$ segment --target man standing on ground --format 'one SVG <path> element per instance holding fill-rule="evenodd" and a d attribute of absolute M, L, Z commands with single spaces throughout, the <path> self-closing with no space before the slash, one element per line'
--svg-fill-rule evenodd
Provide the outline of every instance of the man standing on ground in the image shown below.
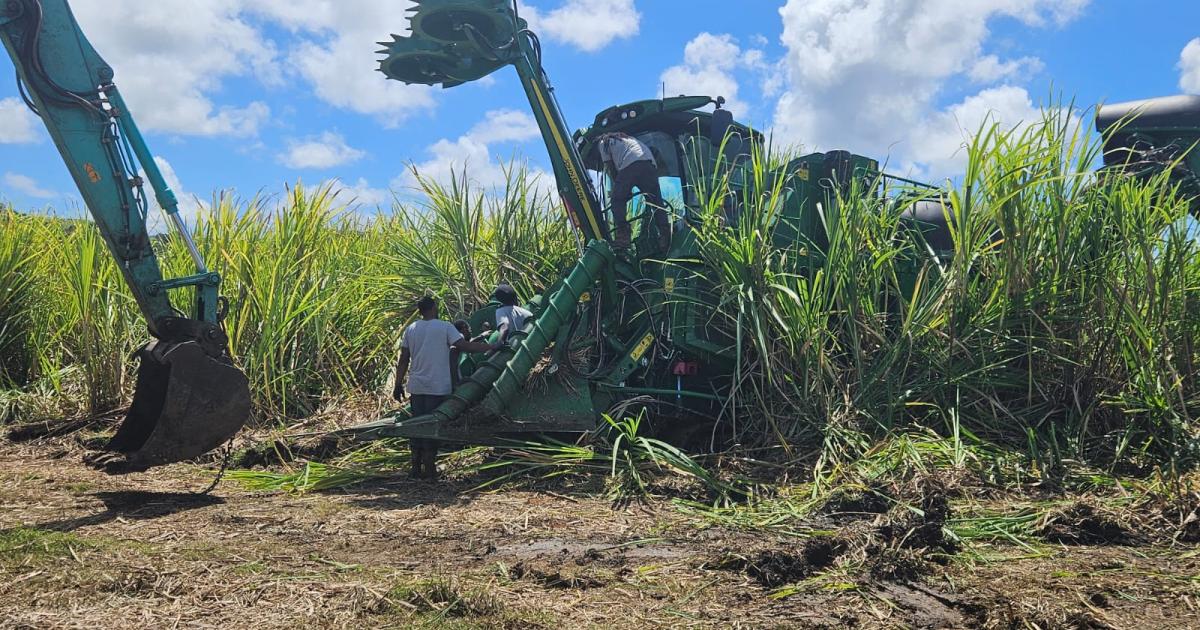
<path fill-rule="evenodd" d="M 497 349 L 499 344 L 494 345 L 469 341 L 449 322 L 439 319 L 436 298 L 425 296 L 417 304 L 421 319 L 409 325 L 404 331 L 393 396 L 399 403 L 404 398 L 406 377 L 412 418 L 433 412 L 452 392 L 450 353 L 452 348 L 463 352 L 480 353 Z M 412 450 L 412 477 L 433 479 L 437 478 L 436 459 L 438 447 L 436 440 L 412 439 L 409 444 Z"/>
<path fill-rule="evenodd" d="M 612 180 L 611 191 L 611 206 L 615 228 L 614 246 L 618 249 L 627 249 L 631 242 L 631 230 L 627 214 L 627 206 L 632 197 L 634 186 L 643 193 L 648 210 L 654 213 L 653 220 L 659 234 L 659 251 L 666 251 L 670 244 L 670 223 L 661 194 L 656 163 L 650 148 L 636 138 L 621 132 L 613 132 L 600 136 L 598 146 L 601 159 Z"/>
<path fill-rule="evenodd" d="M 493 293 L 493 299 L 501 304 L 495 313 L 496 328 L 500 333 L 499 341 L 504 344 L 514 332 L 523 330 L 526 320 L 532 316 L 531 312 L 518 305 L 518 297 L 514 288 L 506 283 L 500 283 Z"/>

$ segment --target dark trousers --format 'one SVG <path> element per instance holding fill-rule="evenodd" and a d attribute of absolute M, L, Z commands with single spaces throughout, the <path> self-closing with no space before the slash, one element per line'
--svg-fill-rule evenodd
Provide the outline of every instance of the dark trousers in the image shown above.
<path fill-rule="evenodd" d="M 630 239 L 631 231 L 629 226 L 627 206 L 633 195 L 635 186 L 644 195 L 648 210 L 654 213 L 654 223 L 658 230 L 660 239 L 664 239 L 669 235 L 670 223 L 665 210 L 658 178 L 657 170 L 653 162 L 646 160 L 635 162 L 616 173 L 611 190 L 612 210 L 616 233 L 616 241 L 622 245 L 627 245 Z"/>
<path fill-rule="evenodd" d="M 437 453 L 440 445 L 437 440 L 414 438 L 409 440 L 412 456 L 412 466 L 411 475 L 416 478 L 427 478 L 432 479 L 437 477 L 436 462 Z M 410 397 L 411 414 L 413 418 L 431 413 L 443 402 L 449 397 L 445 396 L 422 395 L 414 394 Z"/>

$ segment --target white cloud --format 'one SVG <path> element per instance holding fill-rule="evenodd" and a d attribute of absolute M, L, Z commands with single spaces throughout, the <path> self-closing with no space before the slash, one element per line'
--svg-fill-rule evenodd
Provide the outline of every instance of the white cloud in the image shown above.
<path fill-rule="evenodd" d="M 1200 37 L 1190 41 L 1181 53 L 1180 60 L 1178 66 L 1181 72 L 1179 85 L 1181 89 L 1190 94 L 1200 94 Z"/>
<path fill-rule="evenodd" d="M 143 130 L 198 136 L 253 136 L 269 115 L 269 108 L 262 102 L 218 106 L 212 99 L 227 78 L 252 75 L 267 84 L 279 82 L 274 46 L 265 35 L 239 15 L 242 0 L 209 0 L 201 3 L 193 0 L 85 0 L 72 2 L 73 11 L 90 40 L 116 71 L 115 80 Z"/>
<path fill-rule="evenodd" d="M 571 45 L 587 52 L 594 52 L 602 49 L 618 39 L 632 38 L 639 33 L 641 16 L 633 0 L 565 0 L 560 6 L 547 12 L 520 2 L 520 15 L 529 22 L 532 31 L 550 40 Z"/>
<path fill-rule="evenodd" d="M 377 71 L 380 56 L 377 42 L 389 40 L 391 33 L 405 34 L 408 27 L 405 10 L 413 3 L 409 0 L 400 2 L 385 0 L 260 0 L 249 4 L 249 9 L 292 30 L 300 38 L 286 53 L 287 65 L 307 81 L 318 98 L 334 107 L 375 117 L 388 127 L 395 127 L 415 113 L 432 109 L 435 105 L 435 87 L 417 85 L 409 86 L 386 78 Z"/>
<path fill-rule="evenodd" d="M 365 152 L 349 146 L 341 135 L 333 132 L 326 131 L 318 136 L 289 140 L 287 151 L 278 157 L 285 166 L 296 169 L 326 169 L 355 162 L 365 156 Z"/>
<path fill-rule="evenodd" d="M 1044 66 L 1041 60 L 1035 57 L 1022 57 L 1018 59 L 1003 61 L 996 55 L 987 55 L 977 59 L 968 71 L 969 78 L 976 83 L 995 83 L 999 81 L 1013 79 L 1026 79 L 1042 70 Z"/>
<path fill-rule="evenodd" d="M 28 176 L 12 172 L 5 172 L 2 179 L 4 185 L 26 196 L 39 199 L 50 199 L 64 196 L 53 191 L 42 188 L 37 181 Z"/>
<path fill-rule="evenodd" d="M 465 134 L 453 140 L 443 139 L 427 148 L 432 158 L 413 165 L 421 177 L 447 183 L 453 176 L 461 176 L 465 168 L 474 182 L 486 188 L 503 185 L 505 179 L 503 163 L 493 161 L 493 145 L 523 142 L 541 136 L 534 117 L 524 112 L 513 110 L 494 110 L 486 113 L 484 119 L 475 125 Z M 410 170 L 394 180 L 392 186 L 398 189 L 411 189 L 417 182 Z M 538 177 L 545 174 L 537 171 Z"/>
<path fill-rule="evenodd" d="M 956 0 L 790 0 L 779 10 L 783 19 L 782 44 L 787 48 L 785 89 L 775 109 L 776 134 L 787 142 L 806 144 L 819 150 L 841 148 L 881 158 L 890 157 L 893 163 L 926 164 L 932 172 L 947 159 L 946 151 L 960 144 L 960 129 L 971 129 L 979 112 L 995 110 L 1008 118 L 1025 113 L 1025 105 L 1032 102 L 1023 87 L 991 86 L 963 99 L 959 104 L 939 110 L 936 99 L 946 86 L 974 76 L 985 83 L 1011 77 L 1030 66 L 1028 60 L 1011 69 L 997 58 L 993 66 L 984 53 L 992 19 L 1012 18 L 1031 28 L 1048 28 L 1072 20 L 1088 4 L 1088 0 L 977 0 L 967 3 Z"/>
<path fill-rule="evenodd" d="M 154 156 L 154 161 L 168 186 L 176 196 L 178 203 L 178 210 L 190 229 L 195 229 L 196 220 L 201 213 L 208 212 L 209 206 L 195 194 L 187 190 L 184 186 L 170 162 L 161 156 Z M 156 200 L 148 214 L 146 223 L 148 231 L 152 233 L 158 233 L 166 231 L 166 214 Z M 146 192 L 152 199 L 155 195 L 147 183 Z M 142 177 L 146 177 L 143 170 Z"/>
<path fill-rule="evenodd" d="M 1021 125 L 1040 121 L 1042 117 L 1040 108 L 1036 106 L 1024 88 L 1008 85 L 984 90 L 942 110 L 926 115 L 911 132 L 911 155 L 918 156 L 922 162 L 921 176 L 932 178 L 943 178 L 962 172 L 966 161 L 966 147 L 977 132 L 985 125 L 995 124 L 1004 129 L 1012 129 Z"/>
<path fill-rule="evenodd" d="M 39 137 L 37 129 L 40 122 L 36 117 L 18 97 L 0 99 L 0 144 L 12 144 L 31 143 L 37 141 Z"/>
<path fill-rule="evenodd" d="M 485 114 L 484 120 L 474 125 L 467 135 L 473 140 L 485 144 L 490 144 L 504 142 L 523 142 L 540 136 L 540 130 L 535 119 L 528 113 L 518 110 L 503 109 L 490 111 Z"/>
<path fill-rule="evenodd" d="M 72 8 L 89 38 L 116 70 L 116 80 L 143 130 L 196 136 L 253 136 L 272 116 L 265 102 L 249 99 L 237 102 L 222 91 L 230 79 L 249 77 L 270 88 L 294 79 L 304 81 L 319 101 L 343 110 L 376 117 L 385 126 L 394 128 L 413 116 L 435 108 L 437 89 L 429 86 L 407 86 L 378 74 L 377 42 L 387 40 L 392 32 L 406 32 L 405 10 L 414 4 L 410 0 L 158 0 L 75 0 Z M 560 6 L 544 11 L 527 10 L 546 37 L 590 51 L 599 50 L 614 40 L 636 36 L 641 17 L 632 0 L 565 0 Z M 290 32 L 287 37 L 275 38 L 270 30 L 277 25 Z"/>
<path fill-rule="evenodd" d="M 761 71 L 767 68 L 763 52 L 756 49 L 743 51 L 733 37 L 727 34 L 717 35 L 705 32 L 692 39 L 685 47 L 683 64 L 670 67 L 661 74 L 660 80 L 669 95 L 682 94 L 693 95 L 722 96 L 726 97 L 726 108 L 745 121 L 750 115 L 749 106 L 739 99 L 739 83 L 735 73 L 744 70 L 754 70 Z"/>
<path fill-rule="evenodd" d="M 85 31 L 117 72 L 117 80 L 141 125 L 149 130 L 191 135 L 252 135 L 270 118 L 270 110 L 260 101 L 218 107 L 213 101 L 227 78 L 251 76 L 268 87 L 282 85 L 287 77 L 303 78 L 317 98 L 337 108 L 378 117 L 385 124 L 393 128 L 413 113 L 434 107 L 433 88 L 389 81 L 377 72 L 377 42 L 387 39 L 390 32 L 408 27 L 404 11 L 412 2 L 389 0 L 196 0 L 78 0 L 72 5 Z M 292 31 L 283 44 L 276 43 L 264 27 L 264 21 Z"/>
<path fill-rule="evenodd" d="M 388 205 L 393 198 L 391 191 L 372 187 L 366 179 L 360 177 L 352 184 L 347 184 L 339 179 L 330 180 L 325 183 L 336 193 L 339 201 L 348 205 L 371 209 Z"/>

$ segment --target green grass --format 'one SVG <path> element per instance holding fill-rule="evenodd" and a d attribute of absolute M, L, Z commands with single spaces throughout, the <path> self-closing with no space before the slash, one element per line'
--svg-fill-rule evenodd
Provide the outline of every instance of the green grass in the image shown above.
<path fill-rule="evenodd" d="M 654 492 L 651 485 L 655 480 L 668 476 L 681 477 L 699 486 L 706 496 L 705 502 L 724 506 L 749 497 L 754 490 L 745 479 L 726 479 L 703 466 L 694 459 L 668 443 L 644 435 L 642 429 L 643 415 L 617 420 L 605 415 L 607 425 L 586 439 L 574 444 L 548 439 L 517 444 L 511 448 L 497 449 L 497 457 L 472 468 L 471 472 L 484 473 L 491 476 L 480 488 L 496 487 L 512 481 L 523 481 L 531 479 L 547 480 L 568 475 L 601 475 L 607 478 L 607 495 L 618 501 L 648 496 Z"/>
<path fill-rule="evenodd" d="M 377 617 L 400 623 L 405 627 L 436 628 L 532 628 L 553 627 L 557 625 L 548 613 L 515 609 L 508 606 L 493 591 L 493 584 L 467 585 L 456 578 L 438 576 L 399 583 L 389 590 L 371 612 Z"/>
<path fill-rule="evenodd" d="M 379 440 L 345 454 L 328 463 L 309 461 L 280 472 L 264 470 L 233 470 L 226 473 L 229 478 L 250 489 L 295 492 L 308 492 L 344 487 L 372 479 L 389 477 L 406 468 L 410 459 L 410 453 L 405 440 Z"/>
<path fill-rule="evenodd" d="M 964 177 L 945 184 L 944 209 L 953 230 L 954 256 L 938 260 L 907 234 L 902 215 L 908 204 L 853 191 L 822 207 L 820 269 L 796 263 L 814 253 L 799 245 L 774 243 L 781 208 L 791 191 L 782 175 L 788 152 L 758 151 L 749 161 L 694 184 L 701 205 L 692 212 L 706 277 L 715 284 L 711 326 L 727 332 L 738 361 L 724 389 L 731 401 L 720 421 L 746 446 L 778 445 L 792 457 L 804 457 L 818 485 L 873 453 L 894 436 L 928 435 L 950 439 L 911 442 L 902 447 L 956 465 L 973 456 L 993 463 L 993 473 L 1013 482 L 1064 476 L 1076 461 L 1106 473 L 1177 474 L 1200 463 L 1200 391 L 1196 350 L 1200 343 L 1200 245 L 1183 223 L 1189 209 L 1166 178 L 1098 177 L 1094 172 L 1101 145 L 1076 123 L 1085 113 L 1065 107 L 1046 110 L 1043 120 L 1013 129 L 984 125 L 969 144 Z M 390 212 L 364 218 L 326 189 L 295 186 L 279 199 L 217 197 L 196 228 L 197 241 L 214 268 L 222 271 L 231 307 L 227 323 L 235 354 L 247 373 L 262 422 L 302 417 L 349 399 L 379 400 L 393 369 L 397 333 L 412 317 L 412 301 L 428 291 L 442 296 L 452 317 L 481 305 L 495 281 L 510 279 L 526 297 L 548 286 L 576 259 L 578 246 L 559 209 L 519 166 L 511 166 L 506 184 L 492 194 L 472 186 L 466 172 L 443 184 L 419 177 L 420 202 L 394 204 Z M 0 279 L 5 359 L 0 409 L 15 417 L 46 408 L 29 400 L 50 395 L 63 412 L 103 410 L 128 399 L 131 366 L 122 361 L 146 333 L 90 224 L 0 212 Z M 647 466 L 689 467 L 659 445 L 616 438 L 609 450 L 571 453 L 562 445 L 523 448 L 549 465 L 605 467 L 621 486 L 639 488 Z M 176 239 L 156 243 L 171 273 L 189 272 L 186 251 Z M 33 260 L 10 246 L 17 241 L 53 255 Z M 729 223 L 724 202 L 740 196 L 741 217 Z M 753 194 L 733 188 L 739 179 L 759 183 Z M 334 474 L 313 463 L 302 479 Z"/>
<path fill-rule="evenodd" d="M 479 617 L 495 615 L 502 611 L 502 604 L 492 595 L 481 589 L 462 589 L 451 578 L 431 578 L 398 585 L 388 592 L 387 599 L 409 603 L 417 613 L 435 613 L 442 617 Z"/>
<path fill-rule="evenodd" d="M 1176 196 L 1166 176 L 1148 181 L 1094 175 L 1100 143 L 1083 135 L 1075 121 L 1081 113 L 1064 108 L 1045 111 L 1044 120 L 1012 130 L 985 125 L 967 148 L 966 176 L 947 185 L 944 210 L 953 229 L 954 255 L 950 260 L 931 259 L 904 232 L 901 216 L 906 206 L 855 191 L 823 210 L 824 265 L 817 270 L 795 264 L 806 252 L 771 240 L 787 188 L 766 186 L 740 200 L 745 210 L 733 226 L 725 221 L 724 201 L 731 190 L 720 174 L 708 183 L 696 231 L 707 270 L 724 305 L 713 314 L 741 354 L 730 394 L 740 403 L 725 419 L 744 443 L 778 442 L 823 452 L 822 467 L 859 458 L 881 438 L 914 426 L 930 427 L 943 435 L 964 435 L 1026 454 L 1045 473 L 1074 458 L 1129 470 L 1194 466 L 1197 460 L 1197 416 L 1200 412 L 1195 349 L 1200 333 L 1200 245 L 1184 226 L 1189 202 Z M 752 178 L 779 182 L 785 174 L 765 158 L 750 165 Z M 916 263 L 919 281 L 909 290 L 900 277 Z"/>
<path fill-rule="evenodd" d="M 561 479 L 584 480 L 602 478 L 606 496 L 616 501 L 644 498 L 656 493 L 654 483 L 671 477 L 692 484 L 703 505 L 726 506 L 753 496 L 753 485 L 744 479 L 715 473 L 672 445 L 642 434 L 642 415 L 617 421 L 605 415 L 607 426 L 574 444 L 548 438 L 491 449 L 473 448 L 451 452 L 441 458 L 441 467 L 456 477 L 472 480 L 480 490 Z M 410 456 L 406 440 L 379 440 L 328 462 L 307 461 L 282 471 L 260 470 L 233 470 L 228 473 L 229 478 L 250 489 L 295 492 L 311 492 L 340 488 L 373 479 L 393 477 L 408 471 Z"/>
<path fill-rule="evenodd" d="M 195 239 L 211 268 L 221 271 L 230 308 L 225 322 L 234 354 L 248 376 L 258 417 L 267 422 L 306 417 L 323 408 L 351 398 L 371 399 L 391 376 L 399 331 L 414 317 L 415 300 L 430 291 L 444 298 L 447 316 L 458 316 L 483 303 L 499 279 L 510 279 L 527 296 L 542 290 L 573 262 L 577 245 L 560 211 L 551 204 L 522 167 L 513 165 L 507 185 L 490 195 L 467 184 L 465 176 L 446 186 L 422 178 L 423 203 L 395 202 L 388 213 L 366 216 L 327 187 L 291 186 L 282 197 L 244 200 L 225 194 L 216 197 L 194 227 Z M 0 410 L 20 421 L 44 415 L 106 412 L 129 399 L 134 367 L 127 355 L 147 338 L 145 326 L 95 228 L 87 222 L 21 214 L 4 207 L 0 211 Z M 173 237 L 156 239 L 155 246 L 168 276 L 188 275 L 194 271 L 184 243 Z M 182 289 L 171 294 L 178 308 L 188 310 L 191 296 Z M 58 409 L 44 410 L 28 398 L 33 394 L 53 400 Z"/>
<path fill-rule="evenodd" d="M 24 565 L 75 557 L 77 552 L 94 547 L 95 543 L 72 533 L 52 531 L 25 527 L 19 527 L 0 531 L 0 563 Z"/>
<path fill-rule="evenodd" d="M 34 283 L 37 276 L 37 256 L 24 245 L 32 239 L 38 228 L 37 221 L 16 214 L 10 209 L 0 206 L 0 232 L 6 236 L 0 243 L 0 388 L 6 388 L 26 381 L 32 368 L 33 358 L 30 345 L 24 340 L 30 335 L 34 320 L 33 313 L 37 296 Z"/>

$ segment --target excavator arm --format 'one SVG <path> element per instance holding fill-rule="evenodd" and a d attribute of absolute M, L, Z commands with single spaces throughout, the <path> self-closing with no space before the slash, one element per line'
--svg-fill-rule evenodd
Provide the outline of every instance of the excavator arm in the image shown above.
<path fill-rule="evenodd" d="M 220 275 L 208 269 L 178 210 L 178 201 L 166 183 L 114 82 L 114 70 L 100 57 L 81 30 L 66 0 L 5 0 L 0 3 L 0 39 L 15 64 L 21 94 L 30 108 L 40 117 L 65 162 L 94 221 L 145 318 L 153 340 L 137 351 L 140 361 L 135 395 L 125 421 L 102 453 L 94 455 L 89 461 L 111 473 L 129 472 L 196 457 L 221 445 L 239 430 L 251 412 L 247 377 L 234 366 L 221 320 Z M 173 229 L 186 245 L 196 268 L 192 276 L 164 278 L 147 226 L 149 203 L 145 188 L 147 181 Z M 171 304 L 171 289 L 191 289 L 188 313 Z"/>

